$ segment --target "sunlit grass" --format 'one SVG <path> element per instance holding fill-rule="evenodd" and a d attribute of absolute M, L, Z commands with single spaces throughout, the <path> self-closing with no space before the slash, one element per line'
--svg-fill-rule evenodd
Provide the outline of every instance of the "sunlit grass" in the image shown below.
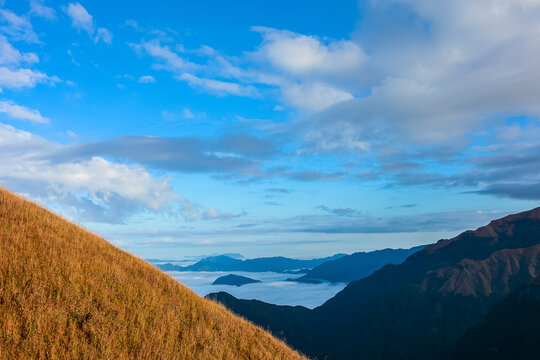
<path fill-rule="evenodd" d="M 26 200 L 0 189 L 0 359 L 63 359 L 67 358 L 88 359 L 298 359 L 302 357 L 261 329 L 233 315 L 220 305 L 201 298 L 172 278 L 145 262 L 113 246 L 101 238 Z"/>

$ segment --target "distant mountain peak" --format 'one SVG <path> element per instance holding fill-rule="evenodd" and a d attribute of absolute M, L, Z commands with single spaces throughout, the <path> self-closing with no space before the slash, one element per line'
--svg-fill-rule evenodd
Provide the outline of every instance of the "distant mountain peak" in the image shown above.
<path fill-rule="evenodd" d="M 258 283 L 262 282 L 260 280 L 256 280 L 248 277 L 232 274 L 227 274 L 229 275 L 222 276 L 216 279 L 213 283 L 213 285 L 225 285 L 240 286 L 253 283 Z"/>

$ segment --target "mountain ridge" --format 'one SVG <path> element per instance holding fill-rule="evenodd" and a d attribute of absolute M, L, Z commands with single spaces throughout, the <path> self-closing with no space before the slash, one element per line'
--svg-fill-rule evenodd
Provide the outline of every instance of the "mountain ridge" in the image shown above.
<path fill-rule="evenodd" d="M 451 239 L 443 239 L 411 255 L 401 265 L 387 265 L 366 278 L 352 282 L 335 296 L 322 305 L 310 311 L 282 310 L 278 307 L 231 298 L 215 295 L 208 296 L 220 301 L 240 315 L 245 315 L 244 308 L 249 307 L 249 319 L 284 338 L 288 343 L 316 358 L 341 359 L 392 359 L 398 357 L 404 359 L 443 359 L 448 357 L 453 345 L 467 328 L 480 321 L 490 309 L 516 287 L 533 279 L 540 270 L 539 252 L 540 236 L 540 207 L 535 209 L 495 220 L 475 230 L 466 231 Z M 309 318 L 299 332 L 297 319 Z M 283 319 L 278 324 L 272 319 Z"/>
<path fill-rule="evenodd" d="M 268 271 L 275 272 L 284 272 L 309 268 L 314 267 L 326 261 L 339 258 L 347 254 L 336 254 L 330 257 L 305 260 L 288 258 L 280 256 L 276 257 L 268 257 L 240 260 L 242 259 L 235 259 L 225 255 L 214 256 L 203 259 L 194 264 L 186 266 L 182 266 L 171 264 L 164 264 L 156 265 L 161 269 L 167 271 L 235 271 L 258 272 L 264 272 Z"/>
<path fill-rule="evenodd" d="M 407 249 L 383 249 L 370 252 L 358 252 L 335 259 L 326 261 L 311 270 L 300 278 L 291 279 L 291 280 L 301 282 L 318 282 L 322 281 L 337 282 L 349 282 L 361 279 L 370 275 L 377 270 L 388 264 L 400 264 L 409 256 L 425 247 L 423 245 Z"/>

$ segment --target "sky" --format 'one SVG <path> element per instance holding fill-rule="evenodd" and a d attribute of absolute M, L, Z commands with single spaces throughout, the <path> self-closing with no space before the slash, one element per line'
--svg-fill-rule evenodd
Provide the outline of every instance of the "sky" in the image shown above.
<path fill-rule="evenodd" d="M 198 255 L 237 252 L 249 257 L 278 255 L 305 258 L 430 243 L 485 224 L 504 215 L 537 207 L 540 201 L 540 0 L 462 0 L 439 2 L 427 0 L 301 1 L 106 1 L 0 0 L 0 185 L 40 203 L 139 257 L 179 259 Z"/>

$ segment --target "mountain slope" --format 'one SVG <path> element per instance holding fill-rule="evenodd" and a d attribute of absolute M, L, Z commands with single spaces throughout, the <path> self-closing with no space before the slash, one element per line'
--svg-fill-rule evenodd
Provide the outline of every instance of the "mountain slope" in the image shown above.
<path fill-rule="evenodd" d="M 452 354 L 454 359 L 494 359 L 512 359 L 533 360 L 538 358 L 540 351 L 540 278 L 537 277 L 534 281 L 519 288 L 494 307 L 486 316 L 484 320 L 468 329 L 465 334 L 458 342 Z"/>
<path fill-rule="evenodd" d="M 146 262 L 116 248 L 104 240 L 32 203 L 0 189 L 0 359 L 78 358 L 126 359 L 141 358 L 172 359 L 298 359 L 302 357 L 262 330 L 231 314 L 222 307 L 199 297 L 173 279 Z"/>
<path fill-rule="evenodd" d="M 192 265 L 186 266 L 174 265 L 170 263 L 158 265 L 159 268 L 166 271 L 234 271 L 257 272 L 264 272 L 268 271 L 275 272 L 283 272 L 302 269 L 310 269 L 326 261 L 336 259 L 346 255 L 344 254 L 337 254 L 330 257 L 324 258 L 306 260 L 294 259 L 283 257 L 272 257 L 249 259 L 244 260 L 236 259 L 224 255 L 209 257 L 202 260 Z"/>
<path fill-rule="evenodd" d="M 375 271 L 388 264 L 401 264 L 407 257 L 424 248 L 424 246 L 419 246 L 408 249 L 386 249 L 369 252 L 359 252 L 336 259 L 327 261 L 315 267 L 302 277 L 291 280 L 302 282 L 318 282 L 322 281 L 337 282 L 349 282 L 361 279 L 370 275 Z"/>
<path fill-rule="evenodd" d="M 540 271 L 540 207 L 533 210 L 499 219 L 474 231 L 467 231 L 452 239 L 439 241 L 412 255 L 400 265 L 388 265 L 366 278 L 351 283 L 334 297 L 321 306 L 311 311 L 304 309 L 291 310 L 270 305 L 228 298 L 222 302 L 237 313 L 283 337 L 288 343 L 314 357 L 332 359 L 444 359 L 456 342 L 470 326 L 482 320 L 486 313 L 510 292 L 537 276 Z M 216 294 L 211 296 L 221 302 L 223 296 Z M 284 319 L 277 326 L 273 319 Z M 306 317 L 310 321 L 298 322 Z"/>

